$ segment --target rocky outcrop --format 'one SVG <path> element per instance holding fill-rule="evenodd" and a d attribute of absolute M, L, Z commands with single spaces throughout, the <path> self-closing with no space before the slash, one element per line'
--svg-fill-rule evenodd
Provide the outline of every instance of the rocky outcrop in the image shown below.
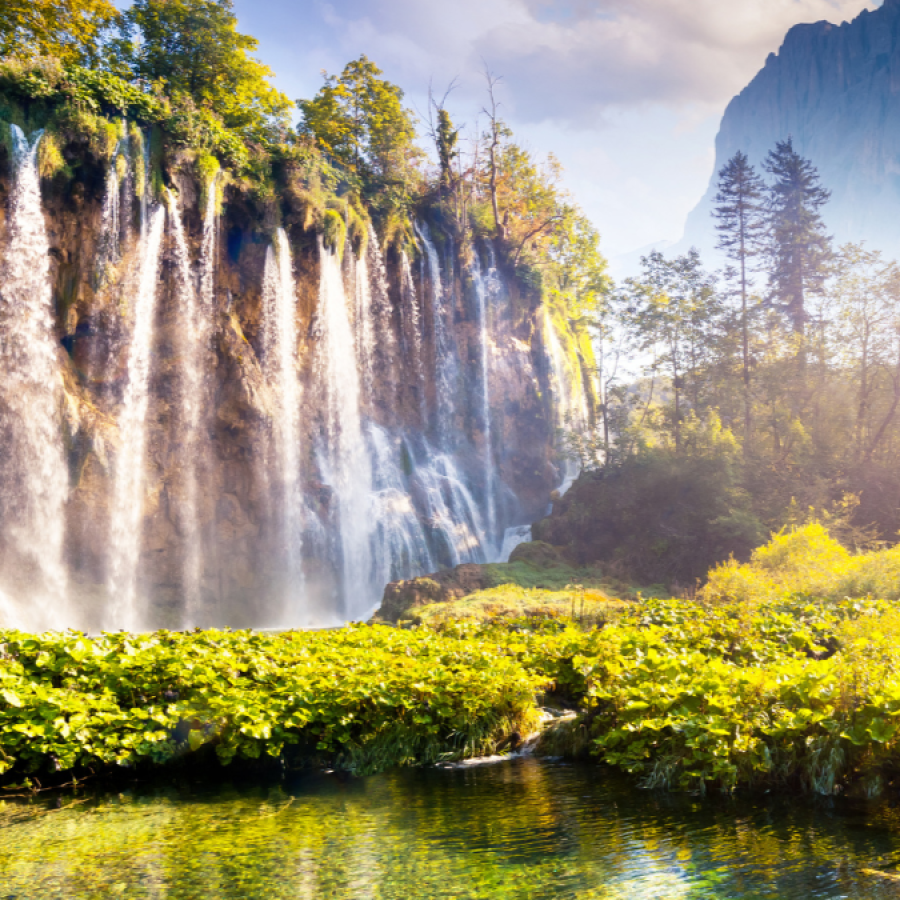
<path fill-rule="evenodd" d="M 825 187 L 832 191 L 832 200 L 824 209 L 825 224 L 838 242 L 866 240 L 870 247 L 882 249 L 893 255 L 900 244 L 900 110 L 900 0 L 886 0 L 878 10 L 863 10 L 853 21 L 837 25 L 825 21 L 794 26 L 787 34 L 779 52 L 770 54 L 761 71 L 727 107 L 717 136 L 715 170 L 706 194 L 687 220 L 685 235 L 674 250 L 697 246 L 708 259 L 714 251 L 715 233 L 712 216 L 717 172 L 736 151 L 742 150 L 758 168 L 776 141 L 791 137 L 796 150 L 816 164 Z"/>
<path fill-rule="evenodd" d="M 415 608 L 436 603 L 446 603 L 493 586 L 494 582 L 490 575 L 488 567 L 474 564 L 464 564 L 452 569 L 442 571 L 426 576 L 391 583 L 386 587 L 383 602 L 377 613 L 378 619 L 390 622 L 396 622 L 410 615 Z"/>

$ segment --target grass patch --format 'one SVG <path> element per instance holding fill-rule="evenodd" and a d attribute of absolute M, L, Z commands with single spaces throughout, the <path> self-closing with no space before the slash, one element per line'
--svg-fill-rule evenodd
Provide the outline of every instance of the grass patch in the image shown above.
<path fill-rule="evenodd" d="M 585 626 L 597 626 L 616 618 L 630 605 L 626 602 L 615 598 L 596 588 L 573 589 L 556 591 L 522 587 L 515 583 L 509 583 L 473 593 L 461 599 L 419 607 L 414 610 L 415 622 L 431 627 L 439 627 L 454 621 L 472 620 L 481 622 L 498 621 L 510 621 L 525 618 L 571 619 Z"/>

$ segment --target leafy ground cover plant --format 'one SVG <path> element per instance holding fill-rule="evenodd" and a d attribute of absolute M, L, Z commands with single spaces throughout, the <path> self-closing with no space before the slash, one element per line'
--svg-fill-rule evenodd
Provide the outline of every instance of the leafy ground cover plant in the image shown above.
<path fill-rule="evenodd" d="M 288 764 L 321 764 L 360 773 L 493 752 L 536 727 L 545 695 L 579 708 L 587 745 L 598 760 L 636 775 L 645 786 L 694 791 L 779 786 L 828 794 L 850 789 L 876 795 L 900 778 L 900 613 L 895 600 L 861 592 L 875 577 L 886 578 L 896 550 L 852 556 L 836 549 L 817 525 L 775 537 L 748 565 L 717 568 L 695 600 L 644 598 L 588 624 L 550 607 L 518 615 L 441 617 L 428 626 L 353 625 L 334 631 L 271 634 L 219 631 L 105 635 L 0 633 L 0 767 L 10 781 L 48 770 L 77 772 L 94 767 L 146 767 L 215 754 L 221 763 L 270 757 Z M 835 589 L 857 584 L 859 593 L 836 597 Z"/>
<path fill-rule="evenodd" d="M 272 634 L 214 631 L 141 635 L 108 634 L 94 640 L 77 634 L 32 636 L 7 632 L 0 637 L 0 767 L 9 773 L 166 763 L 209 746 L 221 762 L 287 755 L 300 746 L 310 758 L 362 774 L 403 763 L 426 763 L 490 752 L 511 732 L 533 729 L 535 678 L 496 647 L 426 631 L 408 631 L 376 626 L 353 626 L 338 631 Z"/>

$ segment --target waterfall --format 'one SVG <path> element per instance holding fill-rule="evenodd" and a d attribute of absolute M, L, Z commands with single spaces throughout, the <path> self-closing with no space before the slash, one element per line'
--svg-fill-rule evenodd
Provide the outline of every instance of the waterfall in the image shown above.
<path fill-rule="evenodd" d="M 381 587 L 391 581 L 433 571 L 435 567 L 423 526 L 410 494 L 410 487 L 401 463 L 401 442 L 392 438 L 386 430 L 372 423 L 368 429 L 368 439 L 372 454 L 373 470 L 372 518 L 375 524 L 374 547 L 374 579 Z"/>
<path fill-rule="evenodd" d="M 147 215 L 146 236 L 142 235 L 139 282 L 132 314 L 133 318 L 126 370 L 127 381 L 119 419 L 120 446 L 116 460 L 110 536 L 109 599 L 106 627 L 133 629 L 141 623 L 137 604 L 137 580 L 144 507 L 147 427 L 152 342 L 157 303 L 159 263 L 166 215 L 163 206 L 156 206 Z"/>
<path fill-rule="evenodd" d="M 584 430 L 588 421 L 588 411 L 581 378 L 580 370 L 573 375 L 569 370 L 559 336 L 548 311 L 545 306 L 544 311 L 544 337 L 550 364 L 554 414 L 557 429 L 561 437 L 566 429 Z M 561 470 L 561 482 L 558 489 L 560 493 L 565 493 L 578 475 L 580 470 L 579 462 L 566 453 L 564 448 L 560 448 L 563 452 L 563 462 Z"/>
<path fill-rule="evenodd" d="M 48 238 L 42 210 L 37 155 L 41 132 L 29 143 L 19 128 L 12 124 L 14 176 L 7 227 L 9 240 L 0 283 L 0 363 L 4 369 L 0 387 L 0 542 L 4 577 L 14 582 L 3 586 L 17 595 L 22 627 L 40 628 L 64 624 L 67 581 L 64 564 L 64 511 L 69 484 L 60 425 L 61 379 L 59 369 L 59 344 L 54 334 L 54 310 Z"/>
<path fill-rule="evenodd" d="M 417 489 L 413 492 L 422 496 L 424 516 L 432 532 L 432 543 L 436 546 L 434 556 L 439 565 L 454 566 L 468 562 L 485 562 L 491 558 L 491 545 L 478 506 L 467 487 L 452 455 L 441 453 L 435 454 L 426 444 L 423 464 L 415 464 L 413 479 Z M 415 461 L 415 455 L 410 451 L 410 456 Z"/>
<path fill-rule="evenodd" d="M 274 493 L 278 496 L 279 532 L 286 583 L 283 594 L 283 615 L 286 622 L 295 624 L 303 612 L 304 584 L 301 554 L 304 504 L 301 486 L 300 419 L 301 389 L 298 368 L 297 304 L 290 248 L 285 230 L 278 228 L 273 245 L 267 249 L 263 280 L 263 360 L 265 374 L 276 398 L 273 431 L 275 459 L 274 468 L 280 483 L 276 485 Z"/>
<path fill-rule="evenodd" d="M 427 420 L 426 413 L 425 382 L 420 309 L 417 294 L 408 256 L 403 250 L 400 261 L 401 326 L 404 343 L 404 357 L 411 365 L 415 385 L 414 389 L 423 426 Z"/>
<path fill-rule="evenodd" d="M 181 363 L 179 385 L 181 442 L 177 444 L 182 476 L 182 494 L 180 498 L 180 531 L 184 553 L 183 579 L 184 599 L 184 624 L 188 627 L 197 625 L 201 610 L 201 595 L 204 564 L 202 533 L 199 506 L 199 490 L 203 464 L 207 451 L 201 439 L 203 419 L 210 400 L 209 380 L 212 361 L 210 357 L 210 337 L 213 311 L 214 273 L 216 230 L 215 182 L 210 187 L 203 225 L 199 285 L 195 282 L 183 226 L 173 195 L 169 193 L 169 211 L 174 239 L 174 249 L 180 359 Z"/>
<path fill-rule="evenodd" d="M 374 397 L 374 374 L 376 341 L 371 282 L 368 264 L 368 247 L 358 260 L 352 252 L 347 254 L 352 267 L 354 292 L 354 318 L 355 328 L 354 341 L 356 353 L 356 361 L 361 384 L 361 399 L 366 404 L 371 404 Z"/>
<path fill-rule="evenodd" d="M 121 209 L 122 197 L 120 188 L 123 173 L 120 169 L 119 159 L 123 159 L 127 169 L 127 156 L 123 155 L 123 143 L 120 139 L 116 146 L 106 180 L 103 204 L 101 215 L 101 228 L 96 265 L 101 281 L 105 281 L 108 275 L 108 268 L 118 262 L 120 254 Z"/>
<path fill-rule="evenodd" d="M 354 352 L 354 340 L 339 259 L 334 251 L 325 248 L 319 238 L 320 276 L 316 367 L 323 405 L 325 447 L 323 465 L 325 480 L 335 493 L 337 504 L 343 613 L 352 617 L 368 612 L 378 599 L 372 595 L 371 574 L 372 564 L 370 543 L 371 521 L 371 464 L 360 421 L 360 372 Z"/>
<path fill-rule="evenodd" d="M 398 404 L 397 362 L 398 350 L 397 339 L 392 320 L 392 307 L 388 289 L 387 275 L 384 260 L 375 231 L 370 223 L 368 230 L 368 238 L 366 248 L 366 270 L 368 274 L 368 292 L 374 344 L 373 366 L 377 369 L 379 384 L 379 398 L 395 410 Z"/>
<path fill-rule="evenodd" d="M 487 289 L 478 254 L 474 251 L 471 269 L 478 311 L 478 323 L 480 335 L 480 344 L 482 396 L 482 407 L 484 475 L 484 492 L 487 524 L 487 550 L 489 555 L 493 555 L 497 529 L 495 492 L 496 477 L 492 441 L 492 419 L 490 399 L 490 347 L 491 341 L 487 305 Z M 496 271 L 492 268 L 492 277 L 496 279 Z"/>
<path fill-rule="evenodd" d="M 444 449 L 449 449 L 454 440 L 455 398 L 460 375 L 457 351 L 449 325 L 448 319 L 453 313 L 446 309 L 445 292 L 438 255 L 430 237 L 427 225 L 416 223 L 416 231 L 424 247 L 431 290 L 430 314 L 434 346 L 435 408 L 434 414 L 435 428 L 438 444 Z"/>

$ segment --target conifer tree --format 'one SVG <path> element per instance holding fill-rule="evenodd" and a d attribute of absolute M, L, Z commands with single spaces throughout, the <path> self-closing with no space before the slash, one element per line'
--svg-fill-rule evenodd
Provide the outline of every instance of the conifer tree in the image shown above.
<path fill-rule="evenodd" d="M 769 197 L 771 256 L 770 288 L 787 315 L 796 334 L 803 335 L 808 318 L 806 299 L 809 293 L 822 293 L 831 255 L 830 243 L 819 210 L 830 199 L 830 192 L 821 186 L 817 169 L 793 149 L 792 139 L 776 142 L 775 149 L 768 154 L 764 167 L 775 179 L 768 189 Z"/>
<path fill-rule="evenodd" d="M 719 236 L 718 246 L 735 265 L 739 286 L 741 305 L 742 372 L 744 393 L 744 424 L 745 450 L 749 445 L 751 426 L 749 328 L 748 313 L 749 272 L 754 260 L 763 250 L 766 230 L 765 185 L 743 152 L 739 151 L 720 170 L 714 215 Z"/>

